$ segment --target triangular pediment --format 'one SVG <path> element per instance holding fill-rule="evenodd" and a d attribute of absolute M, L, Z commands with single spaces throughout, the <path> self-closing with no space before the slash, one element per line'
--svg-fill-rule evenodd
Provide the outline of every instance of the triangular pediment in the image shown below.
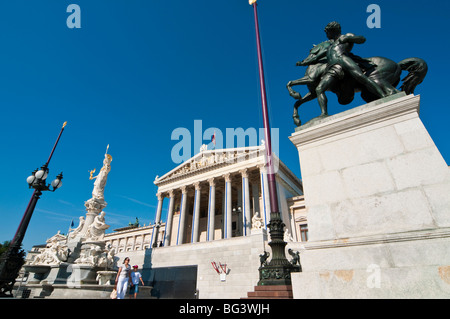
<path fill-rule="evenodd" d="M 68 238 L 64 235 L 60 234 L 60 231 L 58 231 L 58 233 L 51 237 L 52 238 L 47 239 L 46 243 L 50 243 L 55 241 L 59 242 L 60 241 L 66 241 L 67 239 Z"/>
<path fill-rule="evenodd" d="M 240 163 L 251 160 L 260 156 L 264 156 L 265 152 L 265 145 L 260 146 L 212 150 L 202 150 L 196 155 L 182 163 L 172 170 L 161 177 L 157 176 L 154 182 L 156 185 L 170 180 L 190 174 L 198 173 L 204 170 L 213 168 L 216 166 L 232 165 L 239 162 Z"/>

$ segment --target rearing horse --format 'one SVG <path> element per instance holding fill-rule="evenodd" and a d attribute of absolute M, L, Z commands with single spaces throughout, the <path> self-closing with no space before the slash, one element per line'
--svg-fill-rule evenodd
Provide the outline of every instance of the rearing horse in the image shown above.
<path fill-rule="evenodd" d="M 350 76 L 345 73 L 343 78 L 338 75 L 329 68 L 326 57 L 328 48 L 333 43 L 329 40 L 316 45 L 311 49 L 308 57 L 301 62 L 297 62 L 297 66 L 308 66 L 305 73 L 305 76 L 297 80 L 288 82 L 287 87 L 290 95 L 297 100 L 294 106 L 294 114 L 293 112 L 294 123 L 299 127 L 301 124 L 298 113 L 299 106 L 320 96 L 324 96 L 325 91 L 331 91 L 337 95 L 339 104 L 346 105 L 352 102 L 356 92 L 361 92 L 362 99 L 368 103 L 378 99 L 379 98 L 362 86 Z M 404 70 L 410 73 L 403 79 L 403 83 L 400 89 L 408 94 L 413 94 L 416 86 L 420 84 L 425 77 L 428 70 L 426 62 L 419 58 L 409 58 L 396 63 L 388 58 L 380 57 L 374 57 L 363 59 L 352 55 L 363 71 L 365 75 L 378 84 L 387 95 L 391 95 L 400 92 L 396 87 L 399 84 L 402 71 Z M 306 85 L 310 91 L 303 97 L 291 88 L 297 85 Z M 326 98 L 318 101 L 322 111 L 321 117 L 327 116 Z"/>

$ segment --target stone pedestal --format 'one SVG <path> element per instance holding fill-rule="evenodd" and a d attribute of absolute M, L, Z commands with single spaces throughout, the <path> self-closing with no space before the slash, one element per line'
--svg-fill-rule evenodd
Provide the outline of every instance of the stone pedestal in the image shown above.
<path fill-rule="evenodd" d="M 51 266 L 41 265 L 24 265 L 24 270 L 29 273 L 27 284 L 38 284 L 47 277 L 48 273 L 50 272 Z"/>
<path fill-rule="evenodd" d="M 96 280 L 97 280 L 99 285 L 114 285 L 115 279 L 117 275 L 117 271 L 97 271 L 97 276 Z"/>
<path fill-rule="evenodd" d="M 83 228 L 81 232 L 81 235 L 85 235 L 89 227 L 93 222 L 95 217 L 107 206 L 107 203 L 103 200 L 95 198 L 92 198 L 85 202 L 86 211 L 87 210 L 85 223 Z"/>
<path fill-rule="evenodd" d="M 303 272 L 292 275 L 294 298 L 359 298 L 450 297 L 450 170 L 419 118 L 420 97 L 410 95 L 376 101 L 326 118 L 313 125 L 298 128 L 290 138 L 298 150 L 299 154 L 306 206 L 308 213 L 309 242 L 304 245 L 306 250 L 301 257 Z"/>
<path fill-rule="evenodd" d="M 253 291 L 247 293 L 247 297 L 242 299 L 292 299 L 293 297 L 292 286 L 288 285 L 278 285 L 274 286 L 255 286 Z"/>

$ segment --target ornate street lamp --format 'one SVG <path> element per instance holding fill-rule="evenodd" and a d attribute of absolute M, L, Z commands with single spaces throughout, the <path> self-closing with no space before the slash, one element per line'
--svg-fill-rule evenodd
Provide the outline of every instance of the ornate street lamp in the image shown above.
<path fill-rule="evenodd" d="M 61 172 L 52 183 L 47 185 L 46 181 L 49 171 L 48 166 L 56 147 L 67 123 L 66 121 L 63 125 L 49 157 L 47 161 L 40 169 L 36 169 L 27 179 L 28 187 L 34 189 L 34 191 L 21 221 L 14 237 L 7 250 L 0 259 L 0 297 L 12 297 L 12 289 L 19 271 L 23 264 L 23 260 L 19 253 L 21 245 L 37 202 L 43 191 L 54 191 L 62 186 L 62 180 L 63 176 Z"/>
<path fill-rule="evenodd" d="M 260 83 L 264 128 L 266 144 L 266 151 L 267 169 L 270 203 L 270 220 L 268 226 L 269 227 L 270 239 L 269 245 L 272 251 L 272 258 L 270 262 L 265 262 L 269 255 L 266 251 L 262 257 L 261 267 L 259 268 L 260 278 L 258 285 L 291 285 L 291 272 L 297 272 L 301 270 L 300 266 L 295 265 L 287 260 L 285 253 L 285 247 L 287 243 L 284 240 L 284 229 L 285 225 L 282 221 L 279 209 L 277 192 L 272 153 L 270 128 L 268 115 L 268 111 L 262 55 L 256 0 L 249 0 L 249 4 L 253 6 L 254 14 L 256 37 Z"/>

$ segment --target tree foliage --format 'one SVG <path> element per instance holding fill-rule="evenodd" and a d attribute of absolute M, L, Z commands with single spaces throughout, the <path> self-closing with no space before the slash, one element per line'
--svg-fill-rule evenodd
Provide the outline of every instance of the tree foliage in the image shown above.
<path fill-rule="evenodd" d="M 2 243 L 0 243 L 0 257 L 7 251 L 10 244 L 10 241 L 5 241 Z M 18 253 L 22 258 L 23 260 L 25 257 L 25 251 L 21 248 Z"/>

